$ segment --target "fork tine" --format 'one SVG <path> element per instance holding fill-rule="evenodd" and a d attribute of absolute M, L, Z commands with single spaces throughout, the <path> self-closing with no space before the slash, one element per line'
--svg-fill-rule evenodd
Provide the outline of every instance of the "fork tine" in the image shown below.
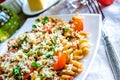
<path fill-rule="evenodd" d="M 100 5 L 97 0 L 96 0 L 99 8 L 102 16 L 102 21 L 105 17 L 100 6 Z"/>
<path fill-rule="evenodd" d="M 105 17 L 100 6 L 100 5 L 97 0 L 87 0 L 86 3 L 86 5 L 90 13 L 95 13 L 103 15 L 102 16 L 102 21 Z"/>
<path fill-rule="evenodd" d="M 92 6 L 92 1 L 90 0 L 88 0 L 88 5 L 92 8 L 91 12 L 96 13 L 96 12 L 93 5 Z"/>
<path fill-rule="evenodd" d="M 97 7 L 97 4 L 94 3 L 96 2 L 92 0 L 93 4 L 94 5 L 97 12 L 98 14 L 99 12 L 99 11 Z"/>
<path fill-rule="evenodd" d="M 87 1 L 86 0 L 86 5 L 90 13 L 92 13 L 92 12 Z"/>

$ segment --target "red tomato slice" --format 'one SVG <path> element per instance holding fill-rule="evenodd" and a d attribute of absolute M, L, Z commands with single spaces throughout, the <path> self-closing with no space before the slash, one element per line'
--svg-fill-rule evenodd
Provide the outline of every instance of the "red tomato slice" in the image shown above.
<path fill-rule="evenodd" d="M 73 77 L 71 77 L 66 80 L 73 80 Z"/>
<path fill-rule="evenodd" d="M 17 49 L 11 49 L 13 50 L 8 50 L 7 52 L 9 55 L 12 51 L 14 53 L 18 51 Z"/>
<path fill-rule="evenodd" d="M 0 71 L 0 75 L 2 75 L 2 71 Z"/>
<path fill-rule="evenodd" d="M 36 69 L 32 66 L 31 65 L 30 72 L 32 72 Z"/>
<path fill-rule="evenodd" d="M 3 80 L 1 76 L 0 75 L 0 80 Z"/>
<path fill-rule="evenodd" d="M 98 0 L 99 3 L 104 6 L 108 6 L 113 3 L 114 0 Z"/>
<path fill-rule="evenodd" d="M 2 75 L 2 71 L 0 71 L 0 75 L 1 75 Z M 3 80 L 1 76 L 0 77 L 0 80 Z"/>
<path fill-rule="evenodd" d="M 24 79 L 28 79 L 30 77 L 30 73 L 27 73 L 23 75 Z"/>
<path fill-rule="evenodd" d="M 43 32 L 48 33 L 46 32 L 51 33 L 51 31 L 49 27 L 45 26 L 42 28 Z"/>
<path fill-rule="evenodd" d="M 10 42 L 17 40 L 15 38 L 11 38 L 7 43 L 8 48 L 11 46 L 8 46 L 12 43 Z"/>
<path fill-rule="evenodd" d="M 57 57 L 58 59 L 59 60 L 55 61 L 54 66 L 53 64 L 54 70 L 62 70 L 60 69 L 64 68 L 65 65 L 67 61 L 66 55 L 64 53 L 60 52 L 59 52 Z"/>
<path fill-rule="evenodd" d="M 30 70 L 30 73 L 27 73 L 26 72 L 23 76 L 24 79 L 28 79 L 30 76 L 30 74 L 31 73 L 35 70 L 35 68 L 31 66 Z"/>
<path fill-rule="evenodd" d="M 48 24 L 48 25 L 41 26 L 44 28 L 42 28 L 43 32 L 47 33 L 45 32 L 51 33 L 52 24 Z"/>
<path fill-rule="evenodd" d="M 83 30 L 83 23 L 81 19 L 74 19 L 73 22 L 74 27 L 74 31 L 79 31 Z"/>

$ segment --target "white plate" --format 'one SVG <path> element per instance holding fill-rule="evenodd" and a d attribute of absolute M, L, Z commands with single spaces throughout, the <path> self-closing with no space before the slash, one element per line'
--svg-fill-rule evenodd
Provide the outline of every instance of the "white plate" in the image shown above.
<path fill-rule="evenodd" d="M 28 2 L 29 1 L 25 0 L 24 1 L 22 9 L 23 11 L 26 15 L 30 15 L 30 16 L 38 14 L 43 12 L 54 5 L 60 1 L 58 0 L 51 0 L 51 1 L 48 6 L 48 7 L 45 8 L 45 9 L 34 12 L 31 11 L 29 7 Z"/>
<path fill-rule="evenodd" d="M 77 76 L 74 80 L 85 80 L 85 79 L 89 72 L 91 68 L 91 66 L 97 53 L 97 51 L 99 46 L 101 33 L 101 23 L 102 25 L 101 20 L 101 16 L 98 14 L 80 14 L 84 16 L 83 22 L 84 24 L 84 30 L 90 32 L 89 42 L 91 43 L 90 53 L 84 58 L 82 62 L 83 64 L 83 69 L 84 69 L 82 73 Z M 36 18 L 31 18 L 27 19 L 27 20 L 23 26 L 21 27 L 19 31 L 15 33 L 12 37 L 18 37 L 18 35 L 26 31 L 31 31 L 32 27 L 32 25 L 38 17 L 34 17 Z M 54 17 L 62 18 L 62 19 L 66 21 L 70 20 L 73 15 L 71 14 L 66 14 L 64 15 L 54 15 Z M 7 48 L 6 43 L 7 42 L 3 43 L 0 47 L 1 51 L 0 49 L 1 52 L 5 52 Z"/>

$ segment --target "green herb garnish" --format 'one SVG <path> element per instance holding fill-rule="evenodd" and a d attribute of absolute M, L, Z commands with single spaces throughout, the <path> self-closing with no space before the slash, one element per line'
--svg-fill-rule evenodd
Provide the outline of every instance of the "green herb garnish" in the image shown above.
<path fill-rule="evenodd" d="M 22 45 L 25 40 L 26 42 L 27 37 L 26 34 L 23 39 L 18 42 L 18 46 L 21 47 L 21 43 Z"/>
<path fill-rule="evenodd" d="M 58 36 L 53 36 L 53 39 L 56 40 L 57 40 Z"/>
<path fill-rule="evenodd" d="M 70 30 L 69 28 L 63 28 L 63 33 L 64 33 Z"/>
<path fill-rule="evenodd" d="M 56 47 L 55 43 L 52 42 L 52 45 L 50 47 L 50 51 L 53 51 L 54 52 Z"/>
<path fill-rule="evenodd" d="M 58 32 L 59 31 L 57 27 L 55 31 Z"/>
<path fill-rule="evenodd" d="M 30 56 L 30 52 L 26 53 L 25 55 L 29 57 Z"/>
<path fill-rule="evenodd" d="M 39 22 L 40 20 L 41 19 L 37 18 L 36 21 Z"/>
<path fill-rule="evenodd" d="M 39 51 L 39 49 L 37 48 L 32 52 L 35 54 L 37 54 Z"/>
<path fill-rule="evenodd" d="M 52 58 L 54 53 L 53 51 L 49 51 L 51 52 L 45 53 L 45 56 L 48 58 Z"/>
<path fill-rule="evenodd" d="M 36 76 L 39 77 L 41 79 L 45 78 L 46 76 L 47 75 L 39 74 Z"/>
<path fill-rule="evenodd" d="M 14 78 L 19 79 L 23 78 L 22 77 L 21 74 L 21 70 L 20 66 L 15 66 L 17 67 L 13 68 L 13 72 L 12 73 L 14 74 Z"/>
<path fill-rule="evenodd" d="M 75 37 L 73 36 L 67 36 L 66 39 L 69 40 Z"/>
<path fill-rule="evenodd" d="M 32 28 L 36 28 L 36 25 L 32 25 Z"/>
<path fill-rule="evenodd" d="M 40 46 L 43 46 L 42 42 L 41 44 L 40 42 Z"/>
<path fill-rule="evenodd" d="M 9 47 L 8 50 L 10 50 L 14 49 L 14 46 L 13 45 Z"/>
<path fill-rule="evenodd" d="M 30 64 L 33 66 L 33 67 L 37 69 L 37 68 L 41 67 L 41 65 L 34 61 Z"/>
<path fill-rule="evenodd" d="M 49 20 L 47 16 L 45 16 L 43 21 L 42 22 L 43 25 L 45 25 L 48 21 Z"/>

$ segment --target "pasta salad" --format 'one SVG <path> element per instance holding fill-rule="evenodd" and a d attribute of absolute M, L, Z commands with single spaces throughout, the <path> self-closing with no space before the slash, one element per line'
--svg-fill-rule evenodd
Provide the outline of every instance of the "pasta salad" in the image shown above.
<path fill-rule="evenodd" d="M 78 14 L 75 14 L 70 21 L 66 22 L 58 18 L 51 17 L 47 17 L 47 16 L 37 19 L 36 20 L 36 24 L 35 22 L 32 26 L 32 31 L 23 33 L 17 38 L 13 38 L 8 41 L 8 49 L 7 53 L 0 57 L 0 80 L 47 80 L 73 80 L 75 76 L 76 76 L 82 72 L 83 70 L 82 64 L 81 61 L 89 52 L 90 50 L 90 45 L 88 41 L 88 36 L 89 32 L 83 30 L 84 26 L 82 21 L 82 17 Z"/>

